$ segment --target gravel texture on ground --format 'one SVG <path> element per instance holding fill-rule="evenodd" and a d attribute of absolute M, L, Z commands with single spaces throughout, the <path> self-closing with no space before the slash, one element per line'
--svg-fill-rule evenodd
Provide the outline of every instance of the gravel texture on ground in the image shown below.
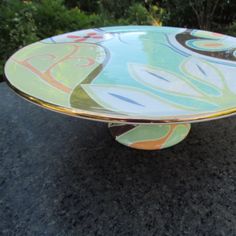
<path fill-rule="evenodd" d="M 0 83 L 0 90 L 0 235 L 53 235 L 77 235 L 81 236 L 96 235 L 106 236 L 117 235 L 127 236 L 186 235 L 236 235 L 236 117 L 203 123 L 193 124 L 192 129 L 186 140 L 174 147 L 160 151 L 143 151 L 130 149 L 115 142 L 110 135 L 106 124 L 69 117 L 40 108 L 20 98 L 11 91 L 5 83 Z"/>

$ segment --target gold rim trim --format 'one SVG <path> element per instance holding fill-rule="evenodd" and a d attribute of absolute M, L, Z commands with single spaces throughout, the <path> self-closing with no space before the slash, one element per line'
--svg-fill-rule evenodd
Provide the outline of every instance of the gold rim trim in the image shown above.
<path fill-rule="evenodd" d="M 191 123 L 207 121 L 222 118 L 228 117 L 234 115 L 236 112 L 236 107 L 218 112 L 204 114 L 200 114 L 193 116 L 184 116 L 176 118 L 170 117 L 165 117 L 161 119 L 142 118 L 134 118 L 116 115 L 109 116 L 103 113 L 94 112 L 77 109 L 64 107 L 50 103 L 29 95 L 23 92 L 12 85 L 7 78 L 5 74 L 4 76 L 9 87 L 19 95 L 29 101 L 39 106 L 56 112 L 75 117 L 104 122 L 122 123 L 133 124 L 161 124 L 166 123 L 164 124 L 185 123 Z"/>

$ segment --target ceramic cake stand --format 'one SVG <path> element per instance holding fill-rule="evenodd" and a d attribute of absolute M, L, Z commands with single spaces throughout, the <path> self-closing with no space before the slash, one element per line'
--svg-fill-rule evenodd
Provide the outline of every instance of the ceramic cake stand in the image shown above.
<path fill-rule="evenodd" d="M 83 30 L 52 37 L 30 45 L 16 52 L 7 62 L 5 66 L 5 75 L 11 88 L 25 98 L 43 107 L 72 116 L 108 122 L 111 133 L 118 142 L 133 148 L 150 150 L 166 148 L 177 144 L 186 137 L 190 129 L 190 123 L 215 119 L 231 115 L 236 112 L 236 38 L 206 31 L 167 27 L 141 26 L 127 26 L 125 27 L 111 27 Z"/>

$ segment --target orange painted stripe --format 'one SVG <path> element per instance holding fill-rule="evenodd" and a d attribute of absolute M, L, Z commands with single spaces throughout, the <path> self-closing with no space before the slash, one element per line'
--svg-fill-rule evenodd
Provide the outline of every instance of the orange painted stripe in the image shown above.
<path fill-rule="evenodd" d="M 54 87 L 66 93 L 70 93 L 71 91 L 72 90 L 63 84 L 54 79 L 51 75 L 49 70 L 44 73 L 41 72 L 34 67 L 29 63 L 25 61 L 23 62 L 20 63 L 20 64 L 26 67 L 41 78 L 42 79 L 47 82 Z"/>
<path fill-rule="evenodd" d="M 204 46 L 209 47 L 219 47 L 223 45 L 224 44 L 218 43 L 206 43 L 208 44 L 204 44 Z"/>
<path fill-rule="evenodd" d="M 69 59 L 78 51 L 79 47 L 78 45 L 73 45 L 73 50 L 68 54 L 64 57 L 51 65 L 46 71 L 47 72 L 42 72 L 32 65 L 27 61 L 33 57 L 28 58 L 23 61 L 19 61 L 15 59 L 13 59 L 14 61 L 23 66 L 27 68 L 32 72 L 37 75 L 42 79 L 47 82 L 52 86 L 66 93 L 69 93 L 73 90 L 62 83 L 61 83 L 54 78 L 51 74 L 52 69 L 59 64 Z"/>
<path fill-rule="evenodd" d="M 131 144 L 130 147 L 138 149 L 151 150 L 155 150 L 162 149 L 162 148 L 165 143 L 170 137 L 173 133 L 177 125 L 178 124 L 172 124 L 174 125 L 170 125 L 170 129 L 167 135 L 164 137 L 158 140 L 148 141 L 142 141 Z"/>
<path fill-rule="evenodd" d="M 213 31 L 212 35 L 214 36 L 221 37 L 225 35 L 218 33 L 214 33 Z"/>

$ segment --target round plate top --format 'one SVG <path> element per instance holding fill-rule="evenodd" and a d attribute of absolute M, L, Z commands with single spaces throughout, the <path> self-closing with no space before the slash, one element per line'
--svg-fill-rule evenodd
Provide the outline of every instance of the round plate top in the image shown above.
<path fill-rule="evenodd" d="M 190 122 L 213 119 L 230 115 L 236 112 L 236 38 L 216 33 L 182 28 L 147 26 L 120 26 L 83 30 L 56 36 L 34 43 L 16 52 L 7 62 L 5 66 L 5 75 L 11 87 L 22 96 L 44 107 L 70 115 L 110 122 L 135 123 L 167 123 Z"/>

